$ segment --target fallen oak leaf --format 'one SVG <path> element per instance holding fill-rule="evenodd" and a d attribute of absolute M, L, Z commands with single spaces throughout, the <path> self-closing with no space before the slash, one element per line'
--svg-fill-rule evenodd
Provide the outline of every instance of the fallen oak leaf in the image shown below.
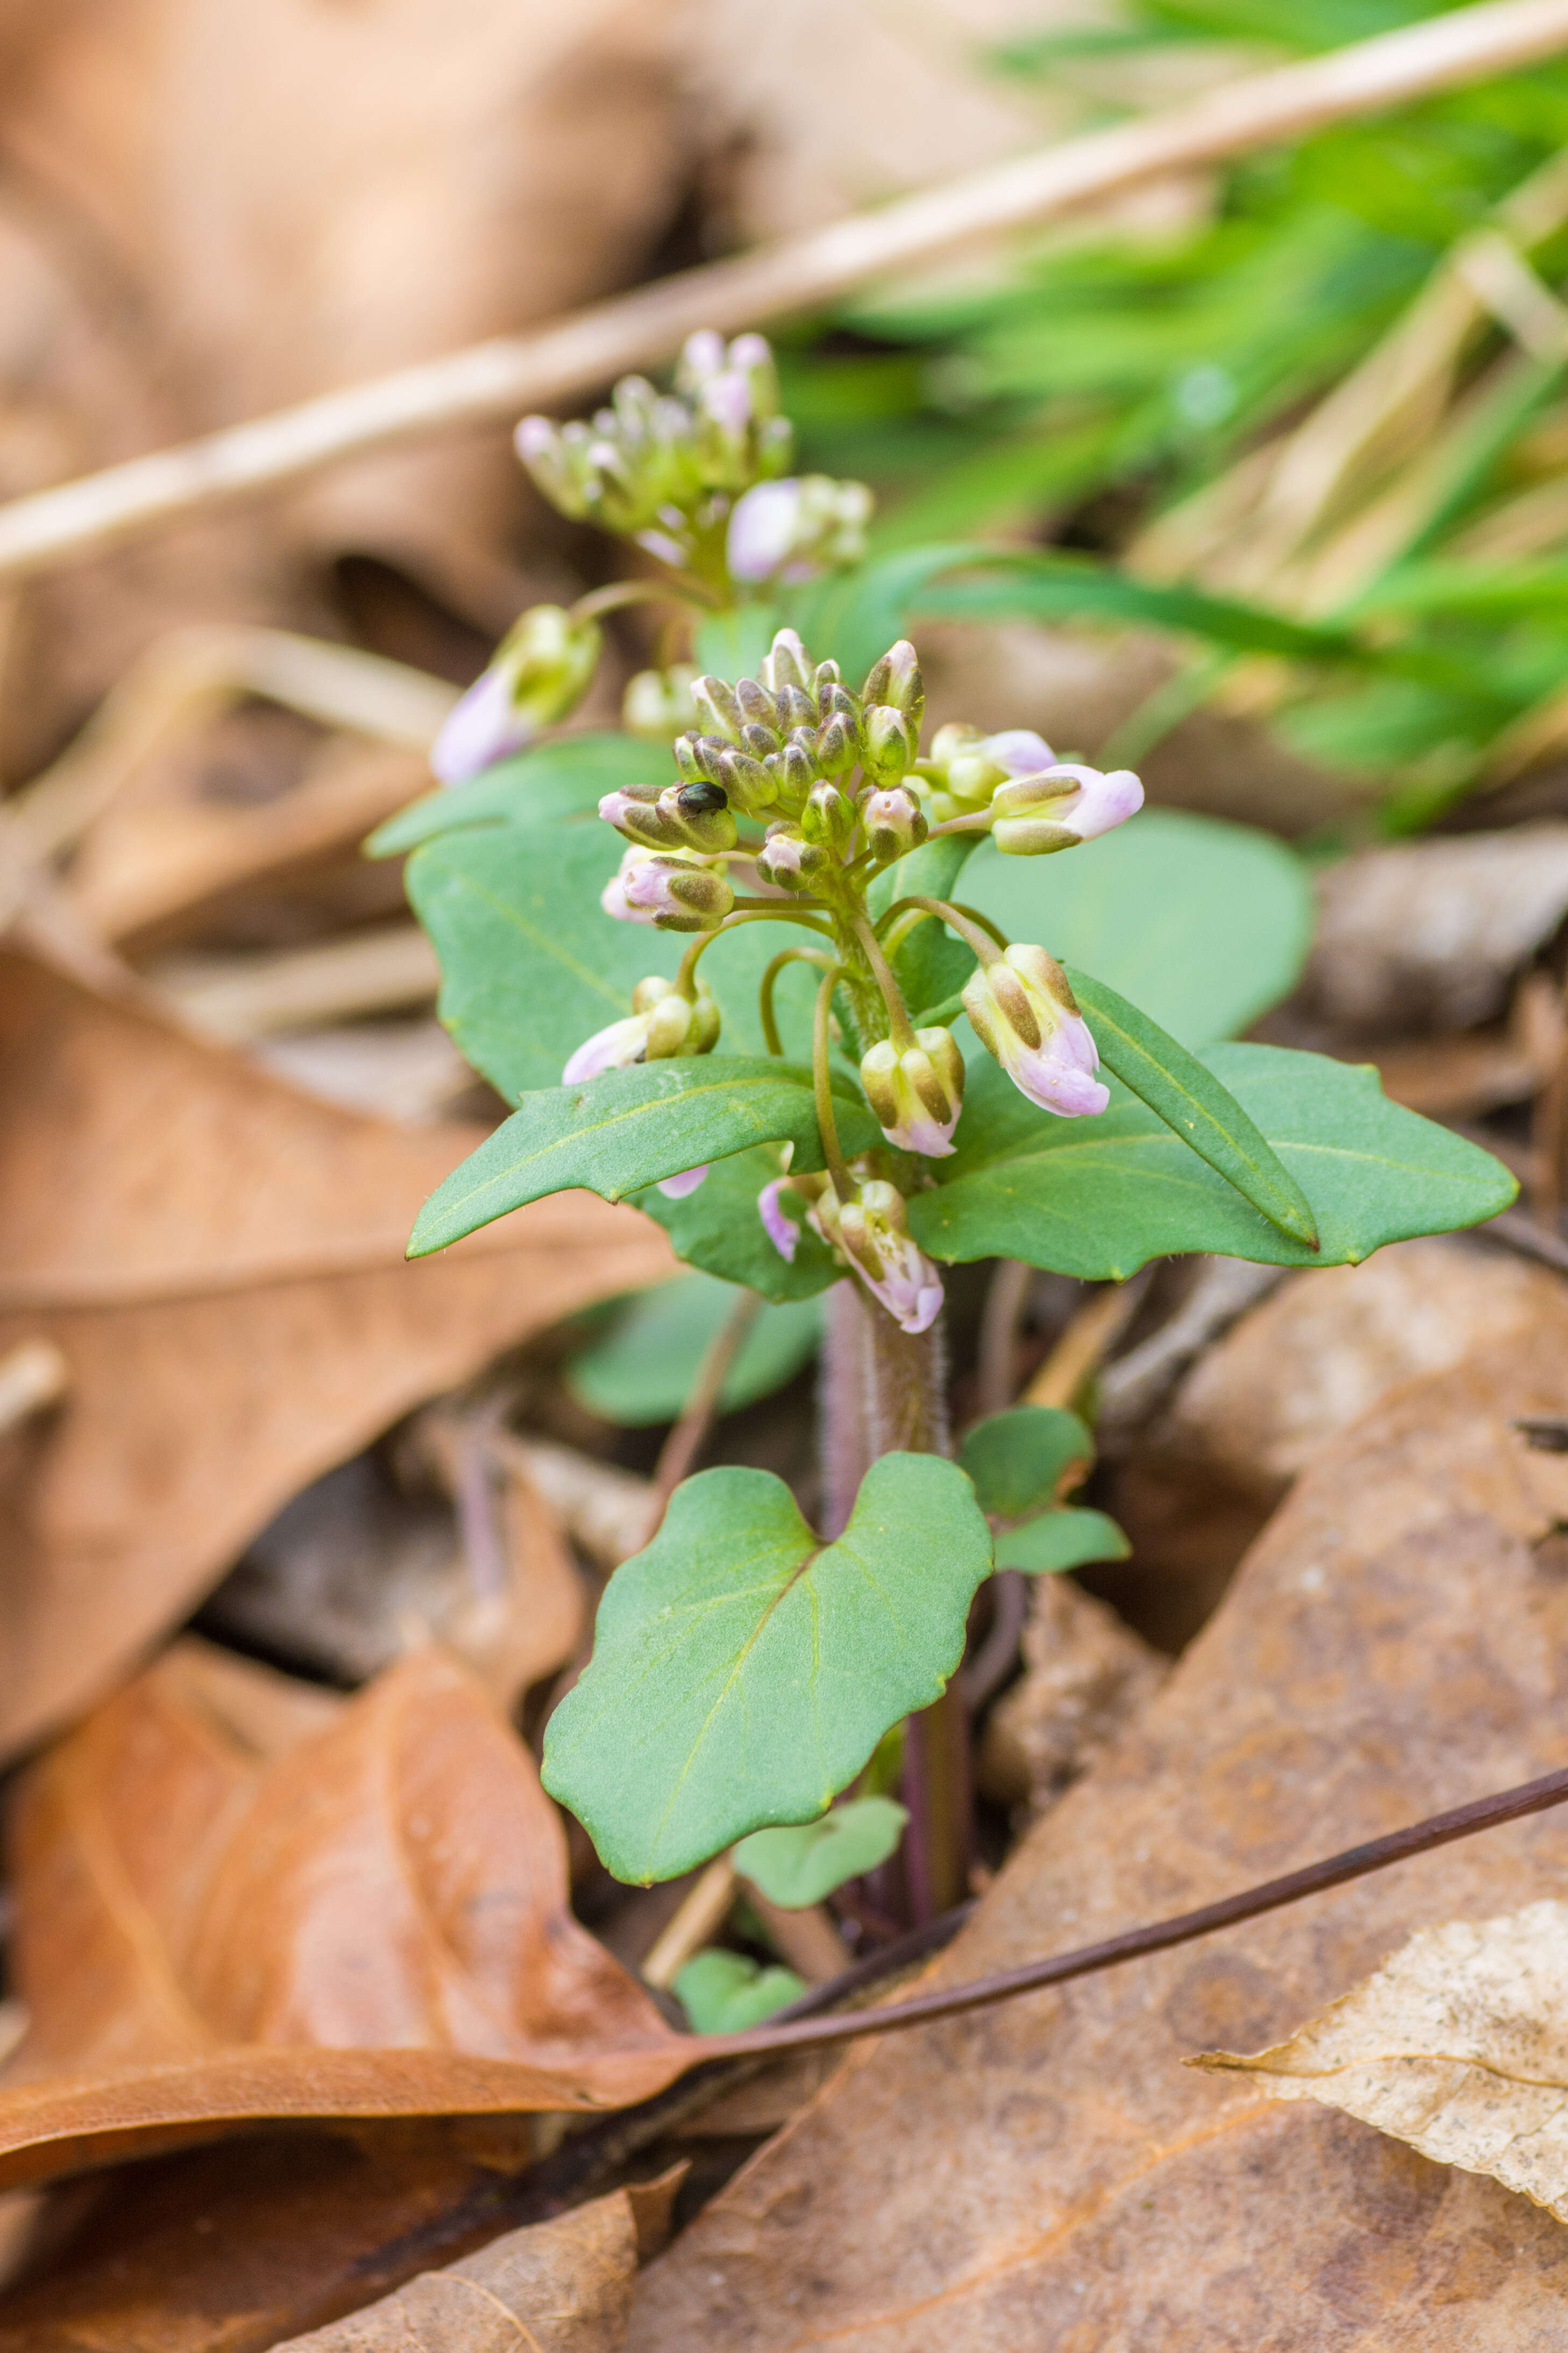
<path fill-rule="evenodd" d="M 1188 2059 L 1188 2065 L 1216 2074 L 1237 2074 L 1275 2099 L 1321 2101 L 1405 2142 L 1427 2158 L 1488 2175 L 1568 2221 L 1568 1902 L 1549 1898 L 1479 1924 L 1458 1922 L 1420 1931 L 1378 1971 L 1284 2041 L 1250 2056 L 1211 2051 Z"/>
<path fill-rule="evenodd" d="M 411 1131 L 323 1103 L 125 1002 L 111 1002 L 22 956 L 0 954 L 0 1353 L 23 1339 L 49 1341 L 65 1358 L 67 1401 L 0 1446 L 0 1514 L 14 1532 L 0 1567 L 0 1751 L 12 1753 L 83 1706 L 195 1603 L 280 1505 L 415 1405 L 468 1378 L 495 1353 L 594 1301 L 637 1288 L 674 1270 L 667 1242 L 647 1220 L 580 1196 L 542 1204 L 432 1269 L 409 1268 L 403 1252 L 419 1203 L 481 1132 L 450 1125 Z"/>

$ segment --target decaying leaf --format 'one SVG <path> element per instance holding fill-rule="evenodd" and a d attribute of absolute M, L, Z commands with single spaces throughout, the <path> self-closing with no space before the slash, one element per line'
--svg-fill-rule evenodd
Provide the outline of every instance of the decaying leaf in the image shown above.
<path fill-rule="evenodd" d="M 506 2234 L 450 2267 L 421 2274 L 392 2295 L 339 2322 L 279 2347 L 278 2353 L 621 2353 L 637 2253 L 637 2235 L 630 2198 L 621 2190 L 552 2221 Z"/>
<path fill-rule="evenodd" d="M 1286 2111 L 1251 2084 L 1200 2079 L 1179 2063 L 1194 2048 L 1256 2048 L 1279 2039 L 1418 1928 L 1560 1896 L 1568 1873 L 1568 1820 L 1555 1812 L 1476 1839 L 1171 1954 L 855 2052 L 811 2106 L 707 2208 L 637 2284 L 630 2341 L 634 2353 L 795 2353 L 830 2343 L 837 2353 L 1014 2353 L 1026 2345 L 1083 2353 L 1559 2353 L 1568 2331 L 1568 2238 L 1555 2221 L 1484 2178 L 1436 2167 L 1345 2116 Z M 1568 1582 L 1554 1526 L 1568 1518 L 1568 1458 L 1532 1451 L 1515 1421 L 1562 1415 L 1568 1390 L 1568 1307 L 1546 1304 L 1531 1328 L 1388 1398 L 1307 1472 L 1243 1567 L 1229 1599 L 1120 1743 L 1026 1840 L 934 1974 L 952 1983 L 1199 1904 L 1445 1806 L 1568 1763 Z"/>
<path fill-rule="evenodd" d="M 1476 1924 L 1457 1922 L 1419 1932 L 1376 1973 L 1281 2042 L 1247 2058 L 1221 2051 L 1202 2053 L 1188 2063 L 1217 2074 L 1237 2073 L 1277 2099 L 1313 2099 L 1377 2126 L 1432 2159 L 1492 2177 L 1568 2221 L 1568 1902 L 1545 1898 L 1517 1912 Z"/>
<path fill-rule="evenodd" d="M 594 1301 L 658 1280 L 672 1264 L 665 1240 L 646 1219 L 576 1195 L 542 1204 L 437 1266 L 405 1266 L 403 1248 L 422 1199 L 476 1143 L 480 1131 L 447 1125 L 410 1131 L 324 1103 L 127 1003 L 110 1003 L 19 956 L 0 956 L 0 1352 L 23 1338 L 51 1340 L 68 1368 L 67 1400 L 0 1446 L 0 1512 L 11 1532 L 0 1570 L 0 1747 L 14 1750 L 90 1700 L 163 1629 L 179 1620 L 282 1503 L 420 1401 L 468 1377 L 500 1349 Z"/>
<path fill-rule="evenodd" d="M 471 1672 L 436 1650 L 416 1652 L 344 1703 L 182 1643 L 47 1755 L 23 1780 L 15 1818 L 16 1982 L 29 2010 L 29 2030 L 0 2087 L 0 2184 L 184 2141 L 245 2119 L 468 2114 L 620 2104 L 668 2083 L 689 2059 L 645 1993 L 569 1915 L 563 1835 L 526 1751 Z"/>

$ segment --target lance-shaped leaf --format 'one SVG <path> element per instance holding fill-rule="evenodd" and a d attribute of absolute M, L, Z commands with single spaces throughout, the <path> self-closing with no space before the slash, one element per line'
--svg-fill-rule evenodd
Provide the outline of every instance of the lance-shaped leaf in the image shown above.
<path fill-rule="evenodd" d="M 611 1201 L 697 1166 L 767 1141 L 791 1141 L 796 1167 L 810 1171 L 823 1166 L 810 1071 L 780 1060 L 735 1056 L 661 1060 L 605 1073 L 575 1085 L 524 1094 L 521 1107 L 435 1191 L 420 1213 L 407 1251 L 415 1259 L 441 1249 L 518 1207 L 562 1190 L 584 1187 Z M 862 1150 L 878 1137 L 869 1114 L 844 1081 L 837 1102 L 841 1136 L 848 1151 Z"/>
<path fill-rule="evenodd" d="M 812 1821 L 866 1764 L 879 1736 L 900 1717 L 936 1700 L 962 1656 L 969 1602 L 992 1563 L 991 1536 L 966 1475 L 935 1455 L 890 1453 L 868 1471 L 843 1535 L 823 1546 L 781 1480 L 762 1471 L 725 1467 L 699 1474 L 678 1489 L 658 1537 L 613 1576 L 599 1610 L 593 1660 L 548 1725 L 543 1772 L 546 1788 L 585 1824 L 605 1863 L 619 1879 L 647 1883 L 677 1875 L 762 1825 Z"/>
<path fill-rule="evenodd" d="M 1113 1084 L 1111 1108 L 1096 1118 L 1060 1120 L 1030 1105 L 989 1058 L 973 1069 L 954 1157 L 934 1165 L 938 1186 L 910 1198 L 910 1221 L 916 1240 L 933 1256 L 953 1261 L 1004 1255 L 1088 1279 L 1124 1278 L 1152 1257 L 1204 1250 L 1287 1267 L 1356 1263 L 1388 1241 L 1479 1224 L 1509 1206 L 1518 1187 L 1493 1156 L 1384 1098 L 1374 1069 L 1258 1045 L 1225 1044 L 1207 1050 L 1201 1060 L 1227 1087 L 1307 1196 L 1321 1240 L 1317 1253 L 1280 1232 L 1141 1103 Z"/>
<path fill-rule="evenodd" d="M 1090 1025 L 1103 1064 L 1280 1231 L 1315 1252 L 1321 1245 L 1317 1227 L 1307 1197 L 1232 1094 L 1198 1059 L 1112 989 L 1074 970 L 1068 976 Z"/>
<path fill-rule="evenodd" d="M 737 1871 L 782 1909 L 804 1908 L 818 1902 L 847 1881 L 878 1867 L 896 1851 L 908 1818 L 907 1809 L 886 1796 L 867 1796 L 836 1806 L 813 1823 L 773 1827 L 753 1832 L 736 1846 L 732 1858 Z"/>
<path fill-rule="evenodd" d="M 1094 1461 L 1095 1449 L 1089 1430 L 1078 1416 L 1061 1409 L 1023 1405 L 984 1418 L 967 1431 L 959 1449 L 958 1462 L 973 1481 L 983 1509 L 1000 1519 L 1014 1520 L 1057 1502 L 1086 1477 Z"/>

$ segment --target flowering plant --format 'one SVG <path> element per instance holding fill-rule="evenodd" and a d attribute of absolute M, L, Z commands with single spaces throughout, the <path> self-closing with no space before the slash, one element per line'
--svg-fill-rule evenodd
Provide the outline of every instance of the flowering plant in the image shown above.
<path fill-rule="evenodd" d="M 434 760 L 449 790 L 383 831 L 382 848 L 416 847 L 409 886 L 447 974 L 443 1008 L 468 1052 L 519 1108 L 426 1205 L 410 1248 L 422 1255 L 543 1194 L 581 1186 L 657 1216 L 687 1261 L 783 1300 L 836 1285 L 822 1534 L 769 1473 L 721 1468 L 685 1481 L 652 1543 L 615 1574 L 599 1611 L 594 1658 L 548 1726 L 545 1784 L 584 1821 L 611 1870 L 637 1881 L 675 1875 L 763 1825 L 811 1824 L 910 1721 L 905 1775 L 926 1898 L 956 1894 L 963 1842 L 940 1724 L 973 1597 L 997 1557 L 1038 1570 L 1104 1556 L 1118 1538 L 1098 1514 L 1059 1510 L 1064 1472 L 1090 1451 L 1074 1418 L 1029 1409 L 982 1423 L 951 1460 L 939 1349 L 945 1263 L 1003 1256 L 1092 1279 L 1124 1276 L 1152 1256 L 1205 1250 L 1294 1267 L 1353 1261 L 1389 1240 L 1478 1222 L 1507 1204 L 1513 1182 L 1488 1155 L 1384 1100 L 1373 1071 L 1252 1044 L 1191 1049 L 1110 987 L 995 920 L 996 882 L 1113 834 L 1142 808 L 1138 777 L 1060 758 L 1029 730 L 927 729 L 916 647 L 902 636 L 847 676 L 847 650 L 889 605 L 889 569 L 862 565 L 868 492 L 795 474 L 766 344 L 699 336 L 668 395 L 633 378 L 590 425 L 524 421 L 519 450 L 557 505 L 633 540 L 661 570 L 521 619 L 447 724 Z M 595 670 L 604 612 L 645 597 L 672 605 L 697 649 L 631 681 L 625 734 L 566 736 L 505 764 L 576 705 Z M 910 596 L 954 550 L 892 565 Z M 1008 903 L 1046 910 L 1048 894 L 1008 885 Z"/>

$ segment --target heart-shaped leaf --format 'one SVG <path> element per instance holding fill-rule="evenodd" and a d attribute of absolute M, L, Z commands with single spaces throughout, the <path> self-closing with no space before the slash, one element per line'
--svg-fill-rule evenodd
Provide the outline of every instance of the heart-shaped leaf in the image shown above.
<path fill-rule="evenodd" d="M 658 1181 L 763 1141 L 792 1141 L 797 1169 L 822 1167 L 811 1072 L 773 1059 L 700 1057 L 661 1060 L 608 1071 L 579 1084 L 534 1092 L 430 1197 L 416 1221 L 407 1254 L 416 1259 L 445 1247 L 518 1207 L 562 1190 L 582 1187 L 613 1202 Z M 873 1121 L 845 1082 L 838 1106 L 840 1133 L 847 1151 L 863 1150 L 878 1134 Z"/>
<path fill-rule="evenodd" d="M 1011 1521 L 1057 1503 L 1064 1493 L 1079 1484 L 1094 1463 L 1095 1448 L 1088 1429 L 1077 1416 L 1062 1409 L 1021 1405 L 985 1418 L 967 1430 L 959 1450 L 958 1461 L 973 1482 L 983 1510 L 994 1516 Z"/>
<path fill-rule="evenodd" d="M 700 2035 L 740 2032 L 760 2023 L 806 1991 L 805 1981 L 794 1971 L 781 1966 L 763 1967 L 745 1955 L 714 1947 L 697 1954 L 677 1975 L 672 1988 L 686 2011 L 692 2030 Z"/>
<path fill-rule="evenodd" d="M 1283 1235 L 1142 1104 L 1117 1086 L 1110 1110 L 1095 1118 L 1062 1120 L 1032 1107 L 989 1059 L 972 1073 L 954 1158 L 936 1165 L 939 1187 L 912 1197 L 909 1217 L 916 1240 L 937 1258 L 960 1261 L 1004 1255 L 1090 1280 L 1122 1279 L 1153 1257 L 1203 1250 L 1290 1267 L 1358 1262 L 1387 1241 L 1479 1224 L 1510 1205 L 1517 1183 L 1492 1155 L 1384 1099 L 1374 1070 L 1267 1046 L 1230 1044 L 1211 1048 L 1201 1058 L 1233 1094 L 1307 1195 L 1321 1240 L 1318 1254 Z"/>
<path fill-rule="evenodd" d="M 908 1819 L 907 1809 L 884 1795 L 854 1799 L 830 1810 L 814 1823 L 761 1829 L 738 1843 L 732 1856 L 737 1870 L 774 1904 L 785 1909 L 803 1908 L 817 1903 L 845 1883 L 878 1867 L 896 1851 Z"/>
<path fill-rule="evenodd" d="M 619 1878 L 644 1883 L 675 1876 L 763 1824 L 811 1822 L 861 1768 L 889 1725 L 938 1698 L 962 1655 L 969 1602 L 992 1564 L 991 1536 L 966 1475 L 936 1455 L 892 1453 L 871 1466 L 842 1536 L 824 1546 L 805 1521 L 784 1482 L 763 1471 L 727 1467 L 701 1473 L 678 1488 L 658 1536 L 613 1576 L 600 1608 L 592 1662 L 549 1723 L 543 1774 L 546 1788 L 586 1825 L 606 1866 Z"/>
<path fill-rule="evenodd" d="M 1306 1196 L 1231 1094 L 1198 1060 L 1148 1017 L 1104 985 L 1069 967 L 1068 979 L 1090 1021 L 1103 1063 L 1203 1159 L 1281 1231 L 1316 1253 L 1320 1238 Z"/>
<path fill-rule="evenodd" d="M 1062 1572 L 1092 1563 L 1127 1558 L 1131 1548 L 1122 1530 L 1108 1515 L 1087 1507 L 1056 1508 L 996 1537 L 995 1557 L 997 1569 L 1013 1568 L 1033 1574 Z"/>

